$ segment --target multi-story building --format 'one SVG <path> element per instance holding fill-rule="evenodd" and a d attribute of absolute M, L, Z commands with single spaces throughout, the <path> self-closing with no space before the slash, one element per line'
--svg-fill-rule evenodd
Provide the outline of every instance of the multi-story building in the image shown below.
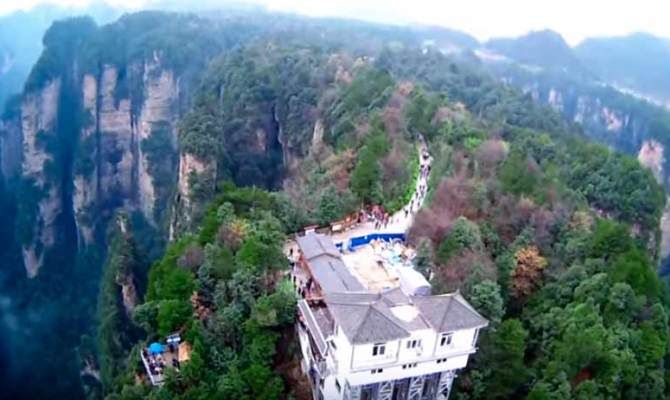
<path fill-rule="evenodd" d="M 472 308 L 458 293 L 433 296 L 420 296 L 409 294 L 398 286 L 375 292 L 367 289 L 344 262 L 338 249 L 328 236 L 311 233 L 297 239 L 299 249 L 298 258 L 293 270 L 293 278 L 300 296 L 298 330 L 303 358 L 301 366 L 310 379 L 315 400 L 430 400 L 447 398 L 457 371 L 466 366 L 469 356 L 474 353 L 479 330 L 487 326 L 487 321 Z"/>

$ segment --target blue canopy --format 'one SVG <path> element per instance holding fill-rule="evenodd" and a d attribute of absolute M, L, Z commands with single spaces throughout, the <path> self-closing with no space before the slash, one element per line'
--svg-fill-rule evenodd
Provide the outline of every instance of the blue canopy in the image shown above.
<path fill-rule="evenodd" d="M 149 352 L 153 354 L 160 354 L 164 352 L 163 345 L 159 344 L 161 343 L 153 342 L 155 343 L 150 344 L 149 348 Z"/>

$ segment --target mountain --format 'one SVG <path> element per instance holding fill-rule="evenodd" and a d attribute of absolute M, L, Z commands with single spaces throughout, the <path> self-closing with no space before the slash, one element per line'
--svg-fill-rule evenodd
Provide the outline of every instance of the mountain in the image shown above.
<path fill-rule="evenodd" d="M 603 38 L 591 38 L 585 40 L 574 49 L 577 56 L 580 60 L 605 81 L 661 101 L 670 104 L 670 39 L 660 38 L 646 33 L 637 33 L 626 36 Z"/>
<path fill-rule="evenodd" d="M 43 5 L 37 6 L 27 11 L 19 11 L 0 17 L 0 108 L 1 110 L 9 96 L 19 94 L 31 68 L 39 56 L 42 50 L 42 37 L 49 26 L 56 20 L 76 15 L 89 15 L 101 23 L 105 23 L 117 18 L 123 10 L 110 6 L 103 2 L 95 2 L 86 7 L 78 8 L 70 8 L 51 5 Z"/>
<path fill-rule="evenodd" d="M 10 349 L 0 381 L 32 380 L 46 383 L 57 369 L 63 373 L 58 386 L 47 385 L 7 392 L 14 398 L 81 397 L 80 362 L 74 348 L 80 346 L 81 334 L 94 331 L 95 297 L 107 252 L 108 230 L 117 212 L 126 213 L 142 249 L 151 261 L 161 254 L 167 241 L 193 229 L 218 187 L 226 181 L 272 189 L 281 188 L 288 171 L 300 170 L 300 161 L 311 147 L 313 131 L 319 131 L 316 111 L 324 77 L 340 69 L 340 79 L 348 82 L 353 57 L 338 58 L 332 50 L 310 52 L 310 44 L 327 50 L 348 40 L 355 52 L 368 52 L 388 41 L 409 41 L 410 31 L 339 20 L 314 21 L 279 15 L 247 14 L 234 11 L 208 19 L 182 14 L 148 12 L 126 15 L 113 24 L 98 26 L 91 18 L 79 17 L 55 22 L 44 34 L 44 49 L 27 78 L 22 96 L 10 104 L 3 116 L 0 155 L 3 166 L 3 223 L 14 228 L 12 238 L 2 245 L 2 251 L 12 255 L 3 269 L 2 292 L 9 299 L 6 308 L 13 322 L 3 328 Z M 263 48 L 245 47 L 251 40 L 265 40 L 270 50 L 284 43 L 275 53 L 263 54 Z M 351 140 L 346 118 L 357 118 L 359 111 L 338 117 L 341 132 Z M 54 330 L 65 333 L 39 338 L 42 332 Z M 360 101 L 360 92 L 350 95 L 353 107 Z M 32 365 L 39 354 L 45 354 L 38 369 Z M 400 191 L 396 184 L 388 184 L 384 191 Z M 303 58 L 290 55 L 302 51 L 312 56 Z M 261 56 L 254 67 L 254 51 Z M 273 60 L 273 68 L 260 62 Z M 208 76 L 210 65 L 219 67 Z M 389 78 L 379 75 L 379 85 Z M 387 86 L 374 87 L 373 94 Z M 367 97 L 367 87 L 359 89 Z M 345 204 L 352 205 L 350 194 Z M 273 72 L 281 68 L 281 77 Z"/>
<path fill-rule="evenodd" d="M 589 73 L 570 47 L 564 40 L 560 34 L 550 30 L 544 30 L 542 31 L 534 31 L 517 38 L 508 38 L 492 39 L 485 43 L 484 47 L 500 54 L 519 63 L 541 68 L 547 70 L 563 71 L 574 76 L 581 76 Z"/>
<path fill-rule="evenodd" d="M 493 40 L 486 44 L 485 52 L 475 52 L 480 55 L 478 62 L 505 83 L 520 89 L 536 100 L 550 106 L 564 115 L 566 119 L 579 125 L 587 136 L 607 145 L 635 156 L 653 171 L 657 178 L 666 188 L 670 188 L 670 167 L 666 153 L 670 140 L 670 110 L 660 106 L 657 101 L 649 101 L 662 91 L 666 57 L 662 53 L 667 50 L 665 40 L 646 35 L 633 35 L 628 37 L 607 39 L 588 39 L 573 50 L 555 33 L 547 31 L 534 32 L 516 39 Z M 663 226 L 662 255 L 670 253 L 670 225 L 665 221 Z M 649 78 L 655 82 L 656 93 L 642 88 L 639 83 Z M 628 81 L 621 80 L 624 75 Z"/>
<path fill-rule="evenodd" d="M 479 45 L 467 36 L 449 30 L 390 26 L 338 19 L 316 19 L 253 11 L 223 11 L 204 16 L 154 11 L 127 14 L 104 26 L 85 16 L 55 21 L 43 35 L 44 47 L 27 78 L 21 95 L 9 102 L 1 121 L 0 256 L 7 255 L 0 275 L 3 349 L 0 389 L 9 398 L 135 399 L 144 398 L 300 398 L 299 364 L 294 325 L 294 287 L 283 278 L 289 266 L 282 250 L 286 240 L 309 224 L 324 227 L 373 205 L 393 214 L 412 202 L 419 170 L 418 145 L 424 139 L 434 159 L 426 204 L 408 234 L 437 293 L 458 290 L 496 325 L 483 339 L 481 355 L 453 389 L 464 398 L 476 400 L 481 392 L 496 398 L 533 396 L 596 397 L 655 398 L 666 389 L 667 318 L 662 282 L 657 275 L 659 222 L 666 198 L 654 175 L 633 158 L 588 141 L 581 128 L 603 108 L 583 111 L 584 121 L 568 117 L 580 105 L 561 108 L 532 91 L 544 74 L 513 77 L 526 63 L 489 64 L 475 60 L 469 47 Z M 177 331 L 191 344 L 191 359 L 159 389 L 149 386 L 139 354 L 144 345 Z M 566 68 L 542 69 L 563 79 Z"/>
<path fill-rule="evenodd" d="M 438 26 L 417 26 L 413 28 L 417 35 L 424 38 L 424 44 L 429 44 L 442 50 L 443 51 L 451 52 L 477 48 L 481 45 L 476 38 L 466 33 Z"/>

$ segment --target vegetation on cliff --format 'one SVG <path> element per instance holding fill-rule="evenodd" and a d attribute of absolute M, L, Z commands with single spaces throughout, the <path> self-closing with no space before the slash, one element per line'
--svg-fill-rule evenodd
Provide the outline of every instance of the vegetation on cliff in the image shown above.
<path fill-rule="evenodd" d="M 546 134 L 507 123 L 492 131 L 479 120 L 466 116 L 468 128 L 481 142 L 473 147 L 469 135 L 454 141 L 451 129 L 438 129 L 430 144 L 435 153 L 449 161 L 435 163 L 429 207 L 419 213 L 411 232 L 412 240 L 420 246 L 423 268 L 432 275 L 431 285 L 438 290 L 459 290 L 493 323 L 481 339 L 480 348 L 467 372 L 459 378 L 455 397 L 463 399 L 523 398 L 536 399 L 599 398 L 663 398 L 668 338 L 667 294 L 652 261 L 658 245 L 658 221 L 666 199 L 650 172 L 642 168 L 635 160 L 561 132 Z"/>
<path fill-rule="evenodd" d="M 49 183 L 62 187 L 63 211 L 58 218 L 58 239 L 37 279 L 19 286 L 27 292 L 20 299 L 55 310 L 47 323 L 35 325 L 40 332 L 63 328 L 66 334 L 44 342 L 56 351 L 46 360 L 68 372 L 54 391 L 80 397 L 78 366 L 87 367 L 85 380 L 90 398 L 129 399 L 271 399 L 286 398 L 292 390 L 276 366 L 295 349 L 280 344 L 289 343 L 295 304 L 292 288 L 282 277 L 288 265 L 281 248 L 287 235 L 309 224 L 325 225 L 367 205 L 380 205 L 390 212 L 399 209 L 411 195 L 417 172 L 417 136 L 426 137 L 433 158 L 428 207 L 418 215 L 410 236 L 419 249 L 418 268 L 430 278 L 435 291 L 459 290 L 492 322 L 472 366 L 460 376 L 454 395 L 464 399 L 501 398 L 661 398 L 665 387 L 668 334 L 666 288 L 656 275 L 659 218 L 666 201 L 652 175 L 633 159 L 584 141 L 576 127 L 528 96 L 498 82 L 483 70 L 418 45 L 416 38 L 403 29 L 395 31 L 356 23 L 325 21 L 317 26 L 297 18 L 212 20 L 163 13 L 141 13 L 126 16 L 114 24 L 97 28 L 88 18 L 56 23 L 45 37 L 45 50 L 26 87 L 29 94 L 57 76 L 64 80 L 56 135 L 40 142 L 54 159 L 48 166 Z M 96 146 L 78 137 L 85 120 L 80 111 L 81 73 L 99 75 L 106 64 L 119 68 L 115 99 L 130 98 L 136 107 L 146 90 L 137 81 L 158 58 L 162 69 L 174 71 L 184 92 L 173 114 L 179 121 L 178 150 L 200 162 L 205 171 L 187 171 L 192 209 L 179 216 L 176 175 L 174 142 L 164 129 L 136 144 L 146 155 L 162 209 L 154 224 L 130 206 L 126 224 L 105 241 L 106 225 L 129 198 L 114 198 L 90 212 L 97 217 L 95 245 L 80 246 L 72 213 L 73 175 L 91 173 Z M 192 347 L 191 359 L 160 388 L 151 388 L 142 380 L 141 347 L 177 330 Z M 19 204 L 14 195 L 0 193 L 7 204 L 0 217 L 16 227 L 17 241 L 30 242 L 42 192 L 30 179 L 22 179 Z M 189 219 L 188 225 L 171 232 L 174 241 L 163 251 L 168 217 Z M 32 382 L 46 382 L 50 372 L 47 367 L 34 372 Z M 96 327 L 92 323 L 99 280 Z M 2 238 L 11 235 L 3 224 Z"/>
<path fill-rule="evenodd" d="M 273 370 L 279 338 L 292 330 L 295 302 L 293 286 L 282 278 L 287 262 L 282 250 L 287 228 L 278 218 L 280 207 L 274 195 L 260 190 L 237 188 L 228 184 L 225 192 L 210 204 L 199 233 L 185 236 L 168 248 L 163 258 L 154 263 L 149 272 L 148 287 L 144 303 L 137 306 L 133 313 L 134 325 L 141 326 L 146 335 L 128 356 L 130 346 L 110 349 L 109 344 L 120 343 L 123 330 L 118 330 L 100 342 L 101 359 L 122 359 L 127 366 L 123 369 L 104 369 L 110 376 L 102 382 L 108 399 L 172 398 L 195 399 L 228 398 L 245 399 L 281 399 L 290 390 Z M 189 361 L 184 363 L 179 374 L 170 373 L 164 386 L 150 390 L 146 383 L 138 382 L 132 377 L 145 371 L 139 362 L 139 348 L 154 340 L 164 340 L 165 335 L 179 331 L 183 339 L 193 346 Z M 120 249 L 111 253 L 112 260 L 118 259 Z"/>

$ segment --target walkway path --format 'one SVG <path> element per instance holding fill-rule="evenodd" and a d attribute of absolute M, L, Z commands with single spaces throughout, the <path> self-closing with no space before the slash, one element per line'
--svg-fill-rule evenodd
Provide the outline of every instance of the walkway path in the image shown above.
<path fill-rule="evenodd" d="M 430 173 L 430 166 L 432 162 L 432 157 L 430 157 L 425 140 L 420 134 L 418 147 L 419 157 L 419 175 L 416 181 L 415 189 L 410 202 L 401 209 L 391 216 L 388 224 L 380 228 L 375 228 L 375 221 L 370 221 L 359 224 L 353 228 L 345 231 L 332 234 L 332 238 L 335 243 L 347 242 L 350 238 L 364 236 L 374 233 L 406 233 L 412 225 L 416 212 L 420 209 L 423 204 L 427 190 Z"/>

